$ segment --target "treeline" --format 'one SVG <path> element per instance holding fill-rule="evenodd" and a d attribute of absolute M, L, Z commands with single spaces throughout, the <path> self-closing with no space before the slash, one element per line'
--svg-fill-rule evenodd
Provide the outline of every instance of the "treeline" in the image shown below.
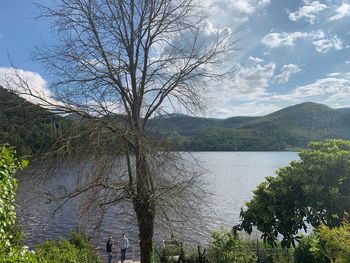
<path fill-rule="evenodd" d="M 3 88 L 0 85 L 0 144 L 9 144 L 15 147 L 19 155 L 41 156 L 41 154 L 50 152 L 53 155 L 58 155 L 63 156 L 68 154 L 72 156 L 76 153 L 80 155 L 88 154 L 94 152 L 106 152 L 121 148 L 119 135 L 108 128 L 118 123 L 125 126 L 125 122 L 122 116 L 113 116 L 109 119 L 89 120 L 73 114 L 67 115 L 58 115 L 37 105 L 31 103 L 12 92 Z"/>
<path fill-rule="evenodd" d="M 309 141 L 333 138 L 350 139 L 350 109 L 332 109 L 324 105 L 315 103 L 304 103 L 292 106 L 262 117 L 233 117 L 226 119 L 202 118 L 176 114 L 151 119 L 146 128 L 150 136 L 162 145 L 166 145 L 174 150 L 189 151 L 262 151 L 285 150 L 306 147 Z M 108 124 L 100 126 L 99 122 L 85 121 L 78 117 L 72 115 L 64 117 L 55 115 L 44 109 L 31 103 L 0 87 L 0 143 L 9 143 L 15 146 L 20 154 L 36 155 L 49 151 L 59 139 L 70 147 L 69 151 L 79 147 L 86 150 L 107 150 L 111 148 L 119 147 L 118 135 L 108 130 Z M 117 122 L 127 126 L 122 116 L 115 115 L 108 120 L 100 120 L 104 122 L 111 122 L 111 127 Z M 74 138 L 69 141 L 62 141 L 68 138 Z"/>
<path fill-rule="evenodd" d="M 70 125 L 69 121 L 61 117 L 57 116 L 42 108 L 31 103 L 11 92 L 5 89 L 0 86 L 0 144 L 8 143 L 16 147 L 18 154 L 24 154 L 35 155 L 41 153 L 46 152 L 55 141 L 59 138 L 61 138 Z"/>
<path fill-rule="evenodd" d="M 345 109 L 334 110 L 322 104 L 312 103 L 304 103 L 298 105 L 292 106 L 262 117 L 234 117 L 226 119 L 211 119 L 199 118 L 182 115 L 173 115 L 153 119 L 148 128 L 151 133 L 154 137 L 160 137 L 168 141 L 176 150 L 195 151 L 255 151 L 286 150 L 296 148 L 306 147 L 309 141 L 333 138 L 350 139 L 350 112 Z"/>

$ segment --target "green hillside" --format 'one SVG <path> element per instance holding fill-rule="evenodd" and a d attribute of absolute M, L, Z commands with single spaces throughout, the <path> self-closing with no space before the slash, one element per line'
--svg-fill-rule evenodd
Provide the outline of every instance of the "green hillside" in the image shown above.
<path fill-rule="evenodd" d="M 190 151 L 230 151 L 237 150 L 248 151 L 259 150 L 263 151 L 272 150 L 282 150 L 305 147 L 309 141 L 330 138 L 339 138 L 350 139 L 350 109 L 333 109 L 321 104 L 309 102 L 289 107 L 262 117 L 234 117 L 223 119 L 193 117 L 185 115 L 177 114 L 157 117 L 150 120 L 146 128 L 151 136 L 169 141 L 172 149 Z M 71 115 L 64 118 L 56 116 L 44 109 L 31 103 L 0 87 L 0 143 L 9 143 L 17 147 L 20 153 L 37 154 L 47 151 L 52 144 L 71 126 L 72 122 L 77 123 L 82 118 Z M 90 138 L 88 129 L 78 137 L 82 140 Z M 114 145 L 112 137 L 107 140 L 109 145 Z M 120 116 L 115 120 L 120 122 Z"/>
<path fill-rule="evenodd" d="M 21 154 L 28 154 L 35 155 L 47 151 L 54 141 L 62 135 L 62 132 L 67 124 L 67 121 L 62 118 L 55 116 L 46 110 L 27 101 L 19 97 L 15 94 L 5 89 L 0 86 L 0 144 L 7 143 L 17 147 L 17 151 Z"/>
<path fill-rule="evenodd" d="M 181 116 L 153 119 L 148 127 L 150 131 L 158 136 L 165 138 L 172 143 L 177 150 L 196 150 L 200 151 L 231 150 L 283 150 L 294 148 L 305 147 L 309 141 L 330 138 L 350 138 L 350 112 L 345 110 L 335 110 L 321 104 L 309 102 L 289 107 L 262 117 L 234 117 L 226 119 L 209 119 Z"/>

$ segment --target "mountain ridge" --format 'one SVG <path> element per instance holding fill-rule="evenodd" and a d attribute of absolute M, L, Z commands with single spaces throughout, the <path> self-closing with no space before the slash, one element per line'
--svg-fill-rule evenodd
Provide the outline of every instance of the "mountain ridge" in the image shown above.
<path fill-rule="evenodd" d="M 240 116 L 223 119 L 215 119 L 215 128 L 214 121 L 210 120 L 206 122 L 204 118 L 186 117 L 169 118 L 165 121 L 161 119 L 156 120 L 152 119 L 149 128 L 155 136 L 165 138 L 179 150 L 196 150 L 200 151 L 233 150 L 286 150 L 290 148 L 306 147 L 309 141 L 330 138 L 335 138 L 350 139 L 350 111 L 338 109 L 334 109 L 322 104 L 311 102 L 307 102 L 291 106 L 263 116 L 253 117 L 246 117 Z"/>
<path fill-rule="evenodd" d="M 284 108 L 264 116 L 235 116 L 224 119 L 197 117 L 181 114 L 171 114 L 150 119 L 146 127 L 148 134 L 152 137 L 166 141 L 172 150 L 193 151 L 258 151 L 287 150 L 291 148 L 306 147 L 309 141 L 330 138 L 350 139 L 350 108 L 333 109 L 320 103 L 307 102 Z M 20 152 L 34 154 L 45 151 L 55 140 L 60 137 L 68 124 L 78 122 L 82 119 L 75 116 L 58 117 L 52 114 L 46 110 L 19 97 L 15 94 L 0 87 L 0 143 L 9 143 L 17 147 Z"/>

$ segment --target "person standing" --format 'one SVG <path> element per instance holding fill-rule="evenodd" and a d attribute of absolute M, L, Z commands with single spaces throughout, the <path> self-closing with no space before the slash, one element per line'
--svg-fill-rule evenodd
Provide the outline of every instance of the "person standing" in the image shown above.
<path fill-rule="evenodd" d="M 124 263 L 126 256 L 126 251 L 129 246 L 129 242 L 128 239 L 124 233 L 123 232 L 122 237 L 120 241 L 121 255 L 121 263 Z"/>
<path fill-rule="evenodd" d="M 112 252 L 112 248 L 114 243 L 111 236 L 110 235 L 106 244 L 106 250 L 108 254 L 108 263 L 112 263 L 113 256 Z"/>

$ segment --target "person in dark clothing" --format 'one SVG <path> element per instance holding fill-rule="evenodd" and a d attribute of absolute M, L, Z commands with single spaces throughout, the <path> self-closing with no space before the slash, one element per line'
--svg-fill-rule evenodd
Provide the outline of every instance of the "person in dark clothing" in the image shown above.
<path fill-rule="evenodd" d="M 112 252 L 112 248 L 114 243 L 111 236 L 110 235 L 106 244 L 106 250 L 108 254 L 108 263 L 112 263 L 113 256 Z"/>

